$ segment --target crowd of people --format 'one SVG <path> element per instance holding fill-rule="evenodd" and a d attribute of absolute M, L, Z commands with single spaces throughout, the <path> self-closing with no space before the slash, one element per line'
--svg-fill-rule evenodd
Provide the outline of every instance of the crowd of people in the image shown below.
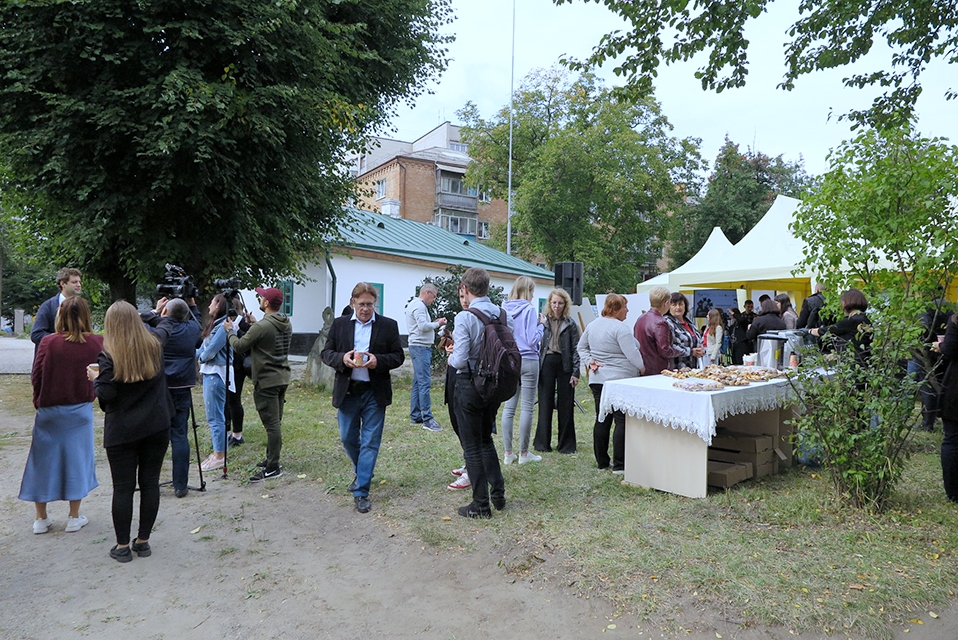
<path fill-rule="evenodd" d="M 159 478 L 167 450 L 171 450 L 174 496 L 187 497 L 190 454 L 187 430 L 192 404 L 192 390 L 200 374 L 213 452 L 199 465 L 202 472 L 225 468 L 226 446 L 242 444 L 242 411 L 233 421 L 233 431 L 227 438 L 228 391 L 239 394 L 234 364 L 246 351 L 252 351 L 250 376 L 254 383 L 254 400 L 268 435 L 267 458 L 249 482 L 282 475 L 279 459 L 283 397 L 289 381 L 288 353 L 293 329 L 281 310 L 284 295 L 276 288 L 256 288 L 264 318 L 257 322 L 244 308 L 240 299 L 217 294 L 210 303 L 208 324 L 202 329 L 194 299 L 160 298 L 155 309 L 141 314 L 128 301 L 116 301 L 106 310 L 102 335 L 94 334 L 89 305 L 82 297 L 82 273 L 67 267 L 56 274 L 60 293 L 41 304 L 30 335 L 36 345 L 32 372 L 33 400 L 37 414 L 18 498 L 35 503 L 34 534 L 48 533 L 52 523 L 47 507 L 49 502 L 66 501 L 70 504 L 65 532 L 77 532 L 90 521 L 80 511 L 81 502 L 98 484 L 94 465 L 93 400 L 97 400 L 104 413 L 103 441 L 113 483 L 112 514 L 116 543 L 109 556 L 122 563 L 152 554 L 149 541 L 160 503 Z M 134 491 L 141 492 L 136 536 L 131 540 Z M 241 316 L 245 336 L 238 337 L 231 318 Z"/>
<path fill-rule="evenodd" d="M 274 288 L 256 288 L 262 319 L 257 320 L 243 308 L 241 299 L 218 294 L 210 302 L 205 328 L 193 300 L 161 298 L 154 310 L 141 314 L 128 302 L 116 301 L 106 312 L 102 337 L 94 333 L 78 270 L 65 268 L 57 274 L 61 292 L 43 304 L 30 336 L 37 345 L 32 377 L 37 420 L 18 498 L 35 504 L 34 534 L 50 530 L 49 501 L 69 501 L 66 532 L 77 532 L 89 521 L 80 511 L 81 502 L 98 484 L 94 467 L 93 400 L 105 413 L 103 441 L 113 481 L 112 511 L 116 542 L 109 555 L 120 562 L 151 555 L 150 533 L 159 512 L 159 474 L 168 448 L 172 451 L 173 486 L 176 497 L 187 496 L 190 454 L 187 429 L 194 385 L 201 383 L 213 452 L 199 466 L 206 473 L 226 467 L 227 448 L 243 445 L 242 381 L 252 380 L 254 402 L 267 435 L 266 455 L 249 482 L 281 477 L 282 419 L 290 372 L 288 357 L 293 327 L 282 310 L 284 293 Z M 600 399 L 605 382 L 661 373 L 665 369 L 702 366 L 726 358 L 739 364 L 761 333 L 791 328 L 806 328 L 811 335 L 854 347 L 861 364 L 866 364 L 871 340 L 865 296 L 855 288 L 841 294 L 842 319 L 827 319 L 821 287 L 803 301 L 801 314 L 796 314 L 787 295 L 761 297 L 757 315 L 750 299 L 740 309 L 711 309 L 701 331 L 690 316 L 688 298 L 659 286 L 648 291 L 650 308 L 629 328 L 627 297 L 609 292 L 599 316 L 582 331 L 571 315 L 573 301 L 563 288 L 550 290 L 542 314 L 532 306 L 536 283 L 526 276 L 517 279 L 501 308 L 489 299 L 489 273 L 478 267 L 465 271 L 458 288 L 461 309 L 440 342 L 440 354 L 447 357 L 444 400 L 465 460 L 448 489 L 472 489 L 472 501 L 457 511 L 464 517 L 487 518 L 506 504 L 502 465 L 542 462 L 540 452 L 576 453 L 574 394 L 584 367 L 597 409 L 592 432 L 596 468 L 625 473 L 625 414 L 614 410 L 599 420 Z M 349 307 L 332 323 L 320 358 L 336 372 L 331 403 L 337 409 L 340 440 L 355 473 L 350 488 L 358 513 L 371 511 L 370 491 L 381 444 L 387 407 L 392 403 L 392 371 L 405 361 L 398 322 L 375 312 L 379 294 L 375 286 L 361 281 L 352 289 Z M 923 425 L 930 430 L 939 416 L 945 429 L 941 457 L 947 497 L 958 502 L 958 353 L 958 314 L 930 318 L 930 349 L 937 358 L 941 395 L 923 392 Z M 443 430 L 431 408 L 431 367 L 436 334 L 448 321 L 431 319 L 429 308 L 437 298 L 436 286 L 426 282 L 406 308 L 406 323 L 414 372 L 409 418 L 429 432 Z M 503 401 L 489 398 L 476 383 L 484 341 L 494 326 L 506 326 L 520 358 L 514 395 Z M 131 539 L 134 489 L 141 493 L 137 535 Z M 503 455 L 500 462 L 494 439 L 500 403 Z M 557 438 L 553 445 L 552 414 L 557 413 Z"/>

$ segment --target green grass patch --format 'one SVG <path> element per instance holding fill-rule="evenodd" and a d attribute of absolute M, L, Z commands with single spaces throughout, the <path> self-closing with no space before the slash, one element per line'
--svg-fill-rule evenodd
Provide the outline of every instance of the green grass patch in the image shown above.
<path fill-rule="evenodd" d="M 449 470 L 462 465 L 461 449 L 450 427 L 439 387 L 433 388 L 434 413 L 445 430 L 432 434 L 408 423 L 409 383 L 398 381 L 389 411 L 370 499 L 389 526 L 446 554 L 492 543 L 502 550 L 504 571 L 520 577 L 542 570 L 569 576 L 565 584 L 585 595 L 609 598 L 619 609 L 659 623 L 684 606 L 719 609 L 745 625 L 779 625 L 798 632 L 889 638 L 892 629 L 921 612 L 955 600 L 958 581 L 958 510 L 944 498 L 938 454 L 941 434 L 915 433 L 902 481 L 886 512 L 873 517 L 835 503 L 826 470 L 801 467 L 695 500 L 623 484 L 620 477 L 595 469 L 591 438 L 594 408 L 590 393 L 577 393 L 586 413 L 575 413 L 579 454 L 546 454 L 540 463 L 504 467 L 508 508 L 487 521 L 463 521 L 454 510 L 471 499 L 470 491 L 447 491 L 446 484 L 454 479 Z M 345 491 L 353 472 L 340 444 L 336 416 L 328 392 L 294 382 L 288 393 L 284 421 L 283 465 L 288 473 L 268 486 L 307 482 L 351 508 L 352 497 Z M 230 451 L 231 476 L 243 479 L 265 453 L 265 435 L 247 390 L 245 436 L 248 444 Z M 194 395 L 204 457 L 209 443 L 199 390 Z M 0 375 L 0 389 L 6 401 L 29 407 L 29 382 L 25 402 L 9 397 L 18 386 Z M 259 584 L 252 586 L 249 597 L 258 595 Z"/>

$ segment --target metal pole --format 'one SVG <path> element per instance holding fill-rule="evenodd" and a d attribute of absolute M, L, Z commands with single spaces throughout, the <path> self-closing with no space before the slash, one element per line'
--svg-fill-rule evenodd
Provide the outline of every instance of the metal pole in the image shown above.
<path fill-rule="evenodd" d="M 513 0 L 512 41 L 511 67 L 510 76 L 510 99 L 509 122 L 509 152 L 508 169 L 507 232 L 507 254 L 511 256 L 511 243 L 512 231 L 511 227 L 512 207 L 512 175 L 513 153 L 513 121 L 514 99 L 514 79 L 515 57 L 515 39 L 516 17 L 516 1 Z"/>

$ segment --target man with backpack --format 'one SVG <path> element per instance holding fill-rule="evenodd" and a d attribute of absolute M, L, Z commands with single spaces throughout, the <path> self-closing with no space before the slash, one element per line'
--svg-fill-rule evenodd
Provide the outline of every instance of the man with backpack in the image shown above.
<path fill-rule="evenodd" d="M 489 300 L 489 274 L 483 268 L 467 269 L 460 283 L 460 294 L 468 303 L 468 309 L 456 315 L 453 334 L 454 348 L 447 362 L 457 371 L 454 400 L 460 439 L 473 492 L 473 502 L 457 510 L 462 517 L 487 518 L 492 516 L 490 504 L 498 510 L 505 508 L 504 480 L 492 435 L 498 409 L 502 401 L 515 394 L 521 372 L 521 356 L 513 338 L 511 316 Z"/>

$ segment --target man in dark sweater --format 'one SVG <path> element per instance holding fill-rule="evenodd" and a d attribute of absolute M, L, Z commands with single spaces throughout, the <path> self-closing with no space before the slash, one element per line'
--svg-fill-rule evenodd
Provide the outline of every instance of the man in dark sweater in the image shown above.
<path fill-rule="evenodd" d="M 170 443 L 172 462 L 172 479 L 175 497 L 182 498 L 188 494 L 188 476 L 190 453 L 188 434 L 188 423 L 192 400 L 191 390 L 196 384 L 195 352 L 201 341 L 200 314 L 192 298 L 188 302 L 178 298 L 168 299 L 164 297 L 159 300 L 155 310 L 141 314 L 141 318 L 163 346 L 164 369 L 174 409 L 170 430 Z"/>
<path fill-rule="evenodd" d="M 255 405 L 267 434 L 267 446 L 266 459 L 259 465 L 262 469 L 250 477 L 250 482 L 258 482 L 283 475 L 280 459 L 282 440 L 281 426 L 285 396 L 290 380 L 290 368 L 288 357 L 293 327 L 287 316 L 281 312 L 285 295 L 279 289 L 257 287 L 256 291 L 261 311 L 265 314 L 263 319 L 253 323 L 243 337 L 236 336 L 232 320 L 228 318 L 224 324 L 230 345 L 237 354 L 252 351 L 252 378 L 254 385 L 253 393 Z"/>

